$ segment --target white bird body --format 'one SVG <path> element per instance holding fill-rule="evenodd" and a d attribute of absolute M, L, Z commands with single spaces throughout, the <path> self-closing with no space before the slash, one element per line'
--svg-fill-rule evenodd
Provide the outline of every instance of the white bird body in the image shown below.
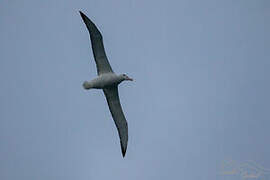
<path fill-rule="evenodd" d="M 121 81 L 121 77 L 118 76 L 114 73 L 105 73 L 107 74 L 102 74 L 88 82 L 86 80 L 83 84 L 83 86 L 85 89 L 89 89 L 93 88 L 98 89 L 102 89 L 111 86 L 119 84 L 122 80 Z"/>

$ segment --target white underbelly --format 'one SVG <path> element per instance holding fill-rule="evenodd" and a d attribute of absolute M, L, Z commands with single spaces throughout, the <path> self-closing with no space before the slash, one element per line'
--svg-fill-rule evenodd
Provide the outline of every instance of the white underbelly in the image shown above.
<path fill-rule="evenodd" d="M 101 76 L 100 76 L 90 81 L 90 83 L 93 88 L 102 89 L 106 87 L 111 86 L 117 83 L 117 76 L 107 75 L 103 75 Z"/>

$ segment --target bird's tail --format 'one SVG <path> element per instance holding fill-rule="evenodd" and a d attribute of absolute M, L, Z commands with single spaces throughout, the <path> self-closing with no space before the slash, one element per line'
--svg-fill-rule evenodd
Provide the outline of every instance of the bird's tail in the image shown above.
<path fill-rule="evenodd" d="M 85 81 L 84 81 L 83 85 L 84 89 L 86 89 L 87 90 L 92 88 L 91 84 L 89 82 Z"/>

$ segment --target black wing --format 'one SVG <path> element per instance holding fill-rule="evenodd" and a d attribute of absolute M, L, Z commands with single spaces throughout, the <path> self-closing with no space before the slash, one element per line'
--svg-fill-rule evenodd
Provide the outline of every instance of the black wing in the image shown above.
<path fill-rule="evenodd" d="M 80 11 L 80 14 L 83 20 L 86 25 L 90 35 L 91 43 L 94 56 L 96 64 L 98 75 L 101 74 L 110 72 L 114 72 L 113 71 L 107 59 L 104 47 L 101 33 L 99 31 L 93 22 L 84 14 Z"/>
<path fill-rule="evenodd" d="M 122 154 L 124 158 L 126 152 L 128 140 L 128 127 L 127 122 L 124 115 L 120 102 L 118 91 L 118 87 L 116 86 L 104 89 L 103 90 L 106 97 L 109 108 L 112 116 L 114 120 L 115 124 L 117 128 L 120 139 Z"/>

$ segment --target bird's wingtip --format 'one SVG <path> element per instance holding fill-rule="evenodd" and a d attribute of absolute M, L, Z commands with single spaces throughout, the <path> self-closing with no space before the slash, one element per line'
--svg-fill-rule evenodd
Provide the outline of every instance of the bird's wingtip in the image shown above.
<path fill-rule="evenodd" d="M 79 12 L 82 17 L 86 15 L 81 11 L 79 9 Z"/>
<path fill-rule="evenodd" d="M 121 146 L 122 153 L 123 159 L 125 156 L 126 152 L 126 148 L 123 146 Z"/>

